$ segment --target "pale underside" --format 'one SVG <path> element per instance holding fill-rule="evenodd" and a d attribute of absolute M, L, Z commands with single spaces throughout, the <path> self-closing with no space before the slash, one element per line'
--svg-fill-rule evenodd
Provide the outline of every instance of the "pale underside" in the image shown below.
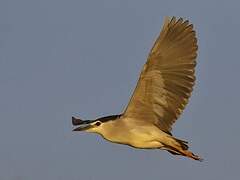
<path fill-rule="evenodd" d="M 197 50 L 197 43 L 196 34 L 193 29 L 193 25 L 181 18 L 177 20 L 174 16 L 172 19 L 166 18 L 161 32 L 150 52 L 147 61 L 142 70 L 136 87 L 129 103 L 123 115 L 125 117 L 130 118 L 136 123 L 142 121 L 146 124 L 147 123 L 153 124 L 163 131 L 170 133 L 172 124 L 175 122 L 187 104 L 192 91 L 195 80 L 194 72 L 194 68 L 196 64 Z"/>

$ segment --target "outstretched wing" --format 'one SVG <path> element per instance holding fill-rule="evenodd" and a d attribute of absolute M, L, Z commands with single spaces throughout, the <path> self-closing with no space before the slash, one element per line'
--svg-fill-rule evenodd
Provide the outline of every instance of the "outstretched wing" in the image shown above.
<path fill-rule="evenodd" d="M 188 23 L 190 21 L 185 21 L 181 18 L 177 19 L 174 17 L 170 19 L 166 18 L 161 32 L 150 52 L 148 59 L 142 70 L 136 87 L 129 103 L 124 113 L 124 116 L 130 117 L 135 121 L 148 121 L 149 123 L 153 123 L 165 132 L 170 132 L 172 124 L 175 122 L 185 107 L 191 94 L 195 80 L 194 72 L 194 68 L 196 64 L 197 50 L 197 43 L 196 34 L 193 29 L 193 25 Z"/>

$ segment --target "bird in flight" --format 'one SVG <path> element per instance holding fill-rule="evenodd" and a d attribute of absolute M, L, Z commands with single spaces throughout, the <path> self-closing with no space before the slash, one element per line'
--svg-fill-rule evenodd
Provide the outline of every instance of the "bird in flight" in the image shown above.
<path fill-rule="evenodd" d="M 72 117 L 72 124 L 77 127 L 72 131 L 81 131 L 97 133 L 107 140 L 116 143 L 123 144 L 142 149 L 159 149 L 166 150 L 172 154 L 185 156 L 197 160 L 201 161 L 202 159 L 188 150 L 188 142 L 172 136 L 171 132 L 173 123 L 177 120 L 187 104 L 195 82 L 195 71 L 197 52 L 198 48 L 196 34 L 191 23 L 187 20 L 181 18 L 171 17 L 173 18 L 166 17 L 160 34 L 152 48 L 148 56 L 147 61 L 144 65 L 135 89 L 133 94 L 125 110 L 122 114 L 103 117 L 92 120 L 82 120 L 78 118 Z"/>

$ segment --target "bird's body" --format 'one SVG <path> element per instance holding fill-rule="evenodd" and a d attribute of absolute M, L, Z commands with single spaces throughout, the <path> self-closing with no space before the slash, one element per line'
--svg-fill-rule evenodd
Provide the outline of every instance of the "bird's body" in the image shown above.
<path fill-rule="evenodd" d="M 102 126 L 102 128 L 92 129 L 87 130 L 87 132 L 95 132 L 100 133 L 101 131 L 101 135 L 106 139 L 110 141 L 115 143 L 126 144 L 133 147 L 138 148 L 162 148 L 161 139 L 162 136 L 163 138 L 165 133 L 161 131 L 156 127 L 150 124 L 149 125 L 143 124 L 128 123 L 129 121 L 130 123 L 132 119 L 121 117 L 117 120 L 115 120 L 109 121 Z M 120 132 L 119 127 L 121 127 L 121 131 Z M 158 139 L 158 141 L 155 140 Z"/>
<path fill-rule="evenodd" d="M 111 133 L 107 134 L 103 133 L 102 136 L 106 139 L 110 141 L 115 143 L 126 144 L 133 147 L 137 148 L 150 149 L 162 148 L 164 146 L 163 143 L 167 139 L 169 138 L 169 135 L 164 132 L 160 130 L 156 127 L 152 125 L 147 125 L 149 126 L 143 125 L 138 125 L 140 126 L 133 124 L 126 124 L 128 125 L 124 128 L 125 125 L 122 125 L 123 129 L 120 131 L 114 131 Z M 123 117 L 122 121 L 124 124 L 124 121 L 131 121 L 131 119 L 126 118 L 124 119 Z M 117 127 L 115 123 L 112 127 Z"/>
<path fill-rule="evenodd" d="M 187 142 L 176 138 L 170 134 L 172 125 L 177 119 L 186 105 L 190 96 L 195 81 L 194 70 L 196 63 L 197 40 L 195 32 L 192 25 L 187 21 L 173 17 L 171 20 L 167 18 L 164 23 L 163 28 L 150 53 L 147 61 L 142 70 L 135 90 L 127 107 L 121 115 L 116 115 L 85 121 L 75 118 L 72 119 L 74 125 L 80 126 L 73 131 L 82 131 L 98 133 L 108 140 L 115 143 L 125 144 L 136 148 L 151 149 L 163 149 L 168 151 L 173 154 L 186 156 L 196 160 L 201 160 L 199 156 L 195 155 L 188 150 Z"/>

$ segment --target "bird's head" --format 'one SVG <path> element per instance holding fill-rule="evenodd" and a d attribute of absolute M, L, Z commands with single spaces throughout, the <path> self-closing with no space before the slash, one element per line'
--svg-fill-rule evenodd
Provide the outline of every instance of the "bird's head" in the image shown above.
<path fill-rule="evenodd" d="M 95 119 L 96 120 L 83 120 L 73 117 L 72 118 L 72 122 L 73 126 L 78 126 L 72 130 L 74 131 L 82 131 L 98 133 L 103 135 L 104 131 L 106 131 L 106 128 L 107 130 L 110 125 L 111 127 L 112 122 L 120 117 L 120 115 L 111 115 L 113 116 L 109 116 Z"/>

